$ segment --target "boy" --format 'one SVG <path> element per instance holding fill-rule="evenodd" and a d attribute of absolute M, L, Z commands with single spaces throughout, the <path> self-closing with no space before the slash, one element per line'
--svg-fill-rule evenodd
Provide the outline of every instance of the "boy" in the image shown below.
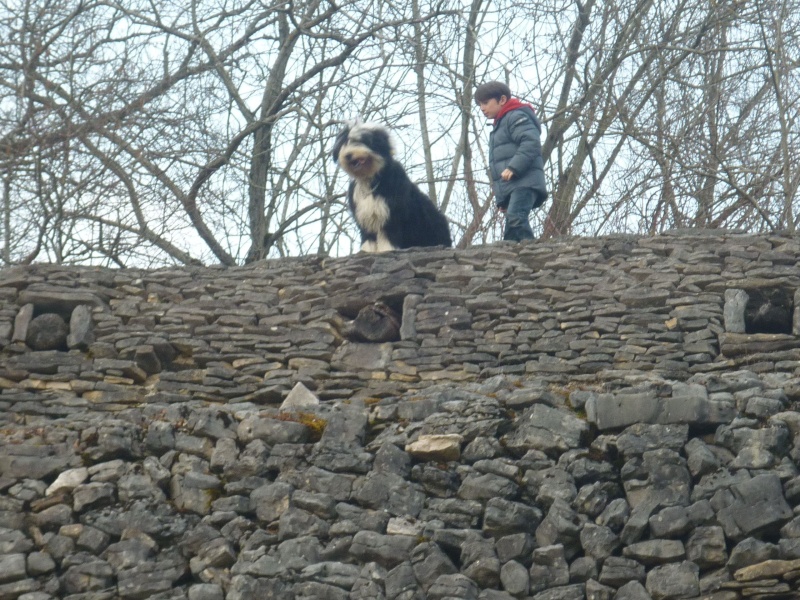
<path fill-rule="evenodd" d="M 490 136 L 489 159 L 496 204 L 500 210 L 506 214 L 504 240 L 520 241 L 534 238 L 529 221 L 529 215 L 532 209 L 541 205 L 547 197 L 541 150 L 541 126 L 532 106 L 512 97 L 509 86 L 501 82 L 493 81 L 478 86 L 475 91 L 475 100 L 486 117 L 493 120 L 493 128 Z"/>

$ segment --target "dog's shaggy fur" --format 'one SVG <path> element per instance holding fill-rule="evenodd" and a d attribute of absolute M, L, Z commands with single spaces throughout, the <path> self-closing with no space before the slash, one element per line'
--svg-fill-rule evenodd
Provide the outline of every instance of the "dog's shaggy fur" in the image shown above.
<path fill-rule="evenodd" d="M 409 178 L 400 163 L 393 158 L 393 148 L 388 130 L 379 124 L 358 123 L 346 127 L 337 135 L 332 152 L 333 158 L 352 178 L 347 194 L 349 206 L 354 216 L 361 235 L 363 252 L 381 252 L 418 246 L 453 246 L 447 220 L 434 204 Z"/>

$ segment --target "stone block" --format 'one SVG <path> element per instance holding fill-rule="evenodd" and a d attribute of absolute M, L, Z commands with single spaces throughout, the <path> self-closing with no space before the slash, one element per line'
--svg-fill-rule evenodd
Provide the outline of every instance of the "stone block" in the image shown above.
<path fill-rule="evenodd" d="M 736 415 L 736 407 L 728 403 L 711 400 L 707 398 L 660 398 L 653 395 L 627 395 L 601 394 L 588 400 L 586 407 L 588 419 L 602 431 L 622 428 L 637 423 L 660 424 L 682 423 L 691 424 L 718 424 L 730 422 Z"/>
<path fill-rule="evenodd" d="M 514 423 L 515 429 L 512 433 L 507 434 L 503 439 L 508 449 L 513 452 L 521 455 L 530 450 L 538 450 L 548 453 L 561 453 L 573 448 L 578 448 L 584 443 L 588 432 L 588 424 L 570 412 L 543 405 L 536 405 L 529 409 Z"/>
<path fill-rule="evenodd" d="M 463 436 L 456 434 L 445 434 L 441 435 L 422 435 L 414 441 L 406 445 L 405 451 L 412 456 L 420 460 L 428 461 L 441 462 L 457 461 L 460 457 L 461 453 L 461 446 L 464 440 Z"/>
<path fill-rule="evenodd" d="M 745 291 L 740 289 L 729 289 L 725 291 L 724 300 L 723 316 L 725 331 L 731 333 L 745 333 L 746 329 L 745 324 L 745 310 L 749 297 Z"/>
<path fill-rule="evenodd" d="M 410 536 L 390 536 L 371 531 L 359 531 L 353 538 L 349 551 L 350 555 L 356 559 L 366 562 L 376 562 L 386 568 L 392 568 L 405 561 L 410 560 L 412 549 L 417 545 L 417 538 Z"/>
<path fill-rule="evenodd" d="M 680 563 L 673 563 L 653 568 L 647 575 L 645 586 L 653 600 L 663 600 L 677 598 L 693 598 L 699 596 L 700 592 L 699 583 L 699 567 L 692 562 L 684 561 Z"/>
<path fill-rule="evenodd" d="M 727 495 L 720 495 L 717 517 L 724 530 L 727 537 L 738 541 L 753 535 L 777 530 L 794 515 L 792 510 L 785 500 L 779 476 L 770 473 L 757 476 L 732 486 Z"/>

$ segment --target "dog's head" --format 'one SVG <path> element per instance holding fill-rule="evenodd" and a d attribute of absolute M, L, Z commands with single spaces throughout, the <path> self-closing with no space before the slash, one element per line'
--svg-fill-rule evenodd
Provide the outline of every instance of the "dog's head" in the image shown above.
<path fill-rule="evenodd" d="M 370 123 L 356 123 L 347 126 L 337 135 L 332 152 L 333 159 L 350 175 L 355 179 L 370 180 L 382 169 L 393 154 L 393 146 L 388 130 L 381 125 Z"/>

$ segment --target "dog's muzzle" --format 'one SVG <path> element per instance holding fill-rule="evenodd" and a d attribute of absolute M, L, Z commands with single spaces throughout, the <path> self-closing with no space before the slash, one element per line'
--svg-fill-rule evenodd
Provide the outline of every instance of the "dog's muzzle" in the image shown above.
<path fill-rule="evenodd" d="M 359 168 L 363 166 L 367 163 L 368 159 L 366 156 L 355 156 L 351 154 L 346 154 L 345 159 L 348 165 L 353 168 Z"/>

